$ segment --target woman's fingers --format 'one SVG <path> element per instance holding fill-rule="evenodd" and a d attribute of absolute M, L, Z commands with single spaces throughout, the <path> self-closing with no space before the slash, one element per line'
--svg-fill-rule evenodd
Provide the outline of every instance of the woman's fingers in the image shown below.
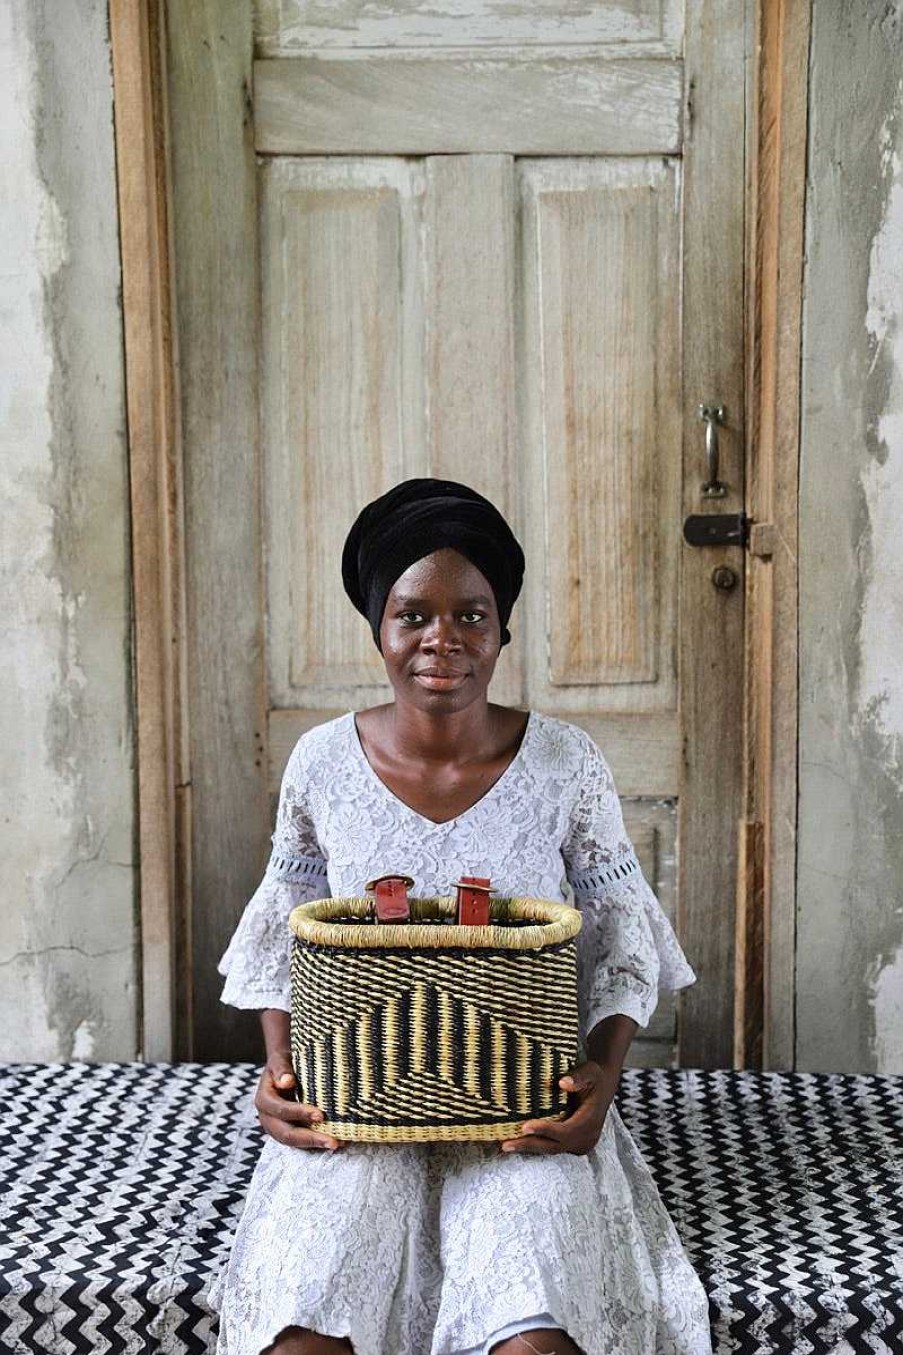
<path fill-rule="evenodd" d="M 507 1140 L 500 1145 L 503 1152 L 544 1153 L 562 1151 L 563 1143 L 562 1130 L 567 1122 L 550 1119 L 538 1119 L 526 1122 L 521 1126 L 520 1133 L 516 1138 Z"/>
<path fill-rule="evenodd" d="M 262 1073 L 255 1098 L 255 1104 L 262 1127 L 279 1142 L 300 1146 L 337 1147 L 340 1143 L 330 1135 L 317 1134 L 314 1127 L 324 1119 L 323 1112 L 314 1105 L 303 1103 L 293 1098 L 294 1078 L 291 1078 L 291 1088 L 282 1089 L 280 1084 L 291 1070 L 278 1055 L 272 1055 Z"/>
<path fill-rule="evenodd" d="M 595 1063 L 589 1062 L 571 1070 L 560 1079 L 559 1087 L 571 1094 L 573 1107 L 564 1119 L 537 1119 L 524 1122 L 517 1138 L 505 1141 L 501 1146 L 502 1152 L 533 1154 L 564 1152 L 581 1155 L 591 1151 L 599 1138 L 611 1098 L 606 1088 L 602 1071 Z"/>
<path fill-rule="evenodd" d="M 536 1119 L 524 1122 L 521 1126 L 520 1135 L 535 1135 L 560 1140 L 569 1120 L 555 1119 Z"/>
<path fill-rule="evenodd" d="M 267 1064 L 267 1070 L 270 1074 L 275 1086 L 282 1090 L 292 1090 L 295 1086 L 295 1080 L 290 1053 L 286 1051 L 277 1051 L 270 1055 Z"/>
<path fill-rule="evenodd" d="M 325 1116 L 318 1107 L 294 1100 L 291 1093 L 281 1093 L 266 1073 L 259 1084 L 255 1099 L 255 1105 L 259 1113 L 268 1114 L 277 1118 L 296 1123 L 308 1123 L 321 1121 Z"/>
<path fill-rule="evenodd" d="M 536 1134 L 523 1134 L 517 1138 L 504 1141 L 500 1146 L 502 1152 L 506 1154 L 541 1155 L 555 1154 L 571 1150 L 558 1140 Z"/>
<path fill-rule="evenodd" d="M 256 1104 L 259 1113 L 266 1114 L 285 1123 L 314 1127 L 325 1118 L 319 1107 L 282 1098 L 277 1096 L 259 1098 Z"/>
<path fill-rule="evenodd" d="M 604 1080 L 601 1068 L 594 1061 L 588 1061 L 570 1069 L 559 1081 L 559 1086 L 565 1090 L 577 1094 L 594 1088 Z"/>
<path fill-rule="evenodd" d="M 566 1133 L 582 1132 L 584 1128 L 596 1125 L 601 1133 L 600 1112 L 604 1113 L 607 1109 L 600 1098 L 588 1097 L 574 1107 L 569 1113 L 564 1121 L 560 1122 Z"/>
<path fill-rule="evenodd" d="M 500 1146 L 503 1153 L 533 1155 L 567 1153 L 581 1155 L 589 1152 L 594 1147 L 599 1135 L 594 1124 L 575 1127 L 569 1121 L 565 1121 L 556 1135 L 523 1132 L 518 1138 L 504 1141 Z"/>
<path fill-rule="evenodd" d="M 318 1133 L 314 1130 L 272 1116 L 260 1115 L 260 1122 L 264 1130 L 278 1142 L 290 1147 L 324 1149 L 333 1150 L 341 1148 L 341 1142 L 331 1135 Z"/>

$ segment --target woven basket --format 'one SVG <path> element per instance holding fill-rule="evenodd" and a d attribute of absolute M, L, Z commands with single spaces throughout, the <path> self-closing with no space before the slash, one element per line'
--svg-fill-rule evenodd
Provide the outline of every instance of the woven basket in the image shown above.
<path fill-rule="evenodd" d="M 293 932 L 291 1046 L 300 1099 L 322 1109 L 327 1119 L 317 1128 L 345 1140 L 383 1142 L 502 1139 L 515 1135 L 524 1119 L 563 1117 L 568 1097 L 556 1084 L 577 1058 L 576 941 L 581 915 L 569 905 L 531 898 L 494 898 L 489 926 L 456 926 L 453 898 L 411 898 L 411 922 L 387 925 L 375 922 L 371 898 L 323 899 L 296 907 L 289 920 Z"/>

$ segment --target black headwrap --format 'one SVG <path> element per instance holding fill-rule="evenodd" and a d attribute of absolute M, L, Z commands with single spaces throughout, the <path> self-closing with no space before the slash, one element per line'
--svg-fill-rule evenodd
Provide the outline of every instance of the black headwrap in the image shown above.
<path fill-rule="evenodd" d="M 453 548 L 477 567 L 491 585 L 499 613 L 502 646 L 511 640 L 506 625 L 522 584 L 524 561 L 522 549 L 502 515 L 485 497 L 461 483 L 421 477 L 402 482 L 364 508 L 350 530 L 343 550 L 342 573 L 345 590 L 356 608 L 368 619 L 378 649 L 380 625 L 388 596 L 396 580 L 416 561 L 441 548 Z"/>

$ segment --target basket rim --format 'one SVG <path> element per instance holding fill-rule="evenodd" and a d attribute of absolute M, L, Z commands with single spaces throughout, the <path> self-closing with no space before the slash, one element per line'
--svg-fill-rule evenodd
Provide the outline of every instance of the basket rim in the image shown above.
<path fill-rule="evenodd" d="M 506 904 L 513 918 L 536 919 L 533 925 L 514 927 L 491 923 L 486 926 L 452 925 L 445 923 L 373 923 L 367 927 L 333 919 L 347 919 L 349 914 L 372 917 L 372 898 L 354 897 L 319 899 L 296 906 L 289 915 L 289 925 L 295 937 L 308 944 L 359 949 L 390 948 L 405 950 L 418 948 L 522 951 L 543 949 L 571 940 L 581 930 L 582 918 L 577 908 L 567 903 L 526 896 L 498 896 L 493 902 Z M 412 898 L 411 903 L 421 902 L 447 905 L 450 914 L 454 914 L 455 902 L 450 896 L 430 896 L 422 899 Z"/>

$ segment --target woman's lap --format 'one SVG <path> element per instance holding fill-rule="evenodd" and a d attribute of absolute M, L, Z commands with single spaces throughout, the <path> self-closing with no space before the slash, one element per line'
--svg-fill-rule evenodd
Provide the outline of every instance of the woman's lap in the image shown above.
<path fill-rule="evenodd" d="M 591 1168 L 587 1158 L 567 1155 L 500 1154 L 497 1148 L 471 1145 L 439 1151 L 443 1174 L 440 1202 L 441 1257 L 443 1276 L 433 1355 L 481 1346 L 487 1335 L 538 1313 L 551 1313 L 558 1325 L 567 1328 L 568 1290 L 573 1282 L 572 1239 L 583 1238 L 590 1248 L 584 1259 L 588 1276 L 598 1261 L 600 1234 Z"/>
<path fill-rule="evenodd" d="M 496 1145 L 348 1145 L 332 1153 L 286 1149 L 268 1140 L 256 1169 L 225 1281 L 213 1299 L 221 1311 L 221 1355 L 254 1355 L 285 1326 L 298 1325 L 351 1339 L 357 1355 L 454 1355 L 483 1348 L 487 1338 L 518 1322 L 547 1313 L 586 1351 L 606 1349 L 613 1322 L 635 1327 L 638 1351 L 655 1350 L 657 1286 L 609 1123 L 596 1150 L 587 1157 L 501 1154 Z"/>

